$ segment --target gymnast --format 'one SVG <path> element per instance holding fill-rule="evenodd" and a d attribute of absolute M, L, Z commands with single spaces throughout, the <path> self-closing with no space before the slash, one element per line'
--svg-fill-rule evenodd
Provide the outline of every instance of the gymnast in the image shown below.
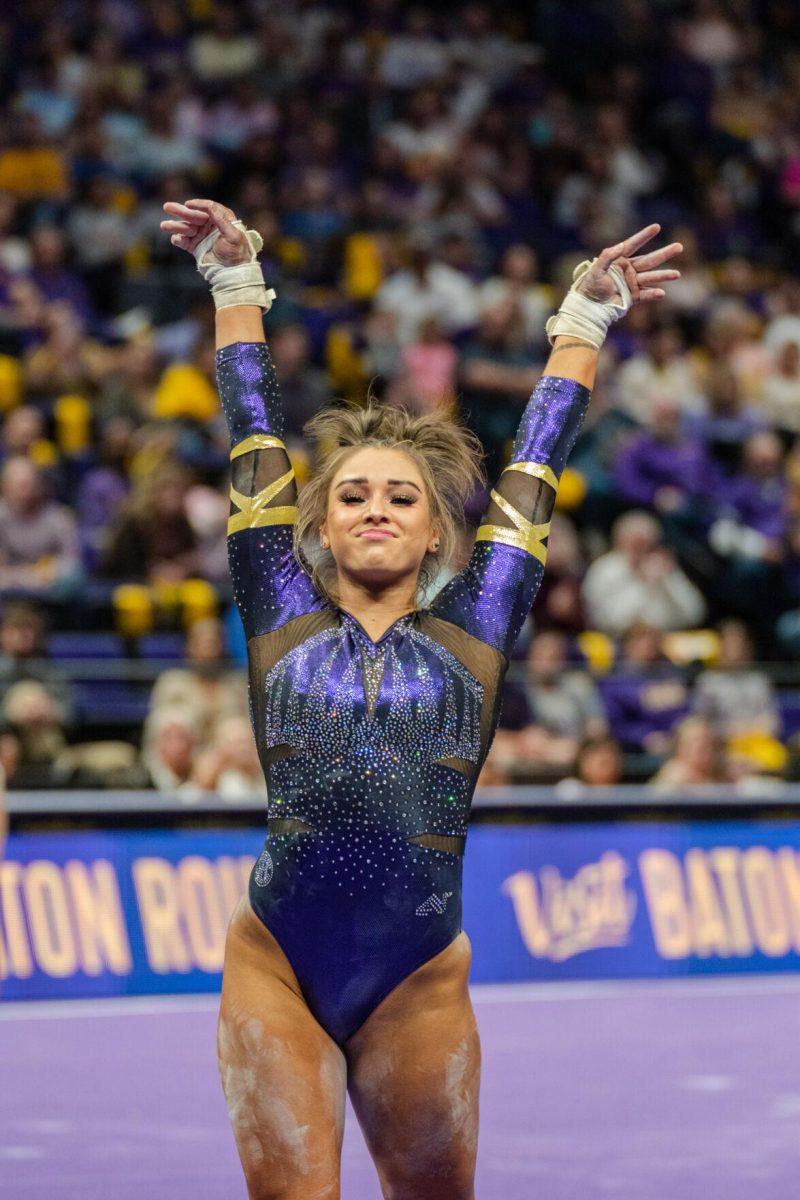
<path fill-rule="evenodd" d="M 492 740 L 507 660 L 540 584 L 557 484 L 588 404 L 600 347 L 609 326 L 638 301 L 656 301 L 679 272 L 665 266 L 681 245 L 638 253 L 660 230 L 653 224 L 577 269 L 572 289 L 548 326 L 552 355 L 521 419 L 510 462 L 499 478 L 467 566 L 423 608 L 420 589 L 453 554 L 465 502 L 481 481 L 481 446 L 470 432 L 444 412 L 418 416 L 379 404 L 322 410 L 305 427 L 322 451 L 319 470 L 298 495 L 282 436 L 283 420 L 273 366 L 264 340 L 262 314 L 271 304 L 257 259 L 260 240 L 219 203 L 199 199 L 166 204 L 162 227 L 176 246 L 193 254 L 216 302 L 218 386 L 231 437 L 232 482 L 228 545 L 234 590 L 248 640 L 250 704 L 255 737 L 268 784 L 267 839 L 228 931 L 218 1032 L 220 1076 L 251 1200 L 334 1200 L 339 1196 L 345 1094 L 349 1092 L 387 1200 L 470 1200 L 474 1195 L 481 1047 L 467 988 L 471 946 L 461 927 L 462 859 L 473 787 Z"/>

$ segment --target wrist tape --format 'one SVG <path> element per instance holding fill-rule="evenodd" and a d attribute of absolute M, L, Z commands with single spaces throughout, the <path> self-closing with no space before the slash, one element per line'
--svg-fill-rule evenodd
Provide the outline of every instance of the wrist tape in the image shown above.
<path fill-rule="evenodd" d="M 632 306 L 632 297 L 626 281 L 621 271 L 615 267 L 609 268 L 609 273 L 614 280 L 621 298 L 621 304 L 593 300 L 579 292 L 579 285 L 596 260 L 586 260 L 577 266 L 573 274 L 573 284 L 563 301 L 558 312 L 549 319 L 546 325 L 546 332 L 551 345 L 557 336 L 567 335 L 587 343 L 599 351 L 603 345 L 609 326 L 624 316 Z"/>
<path fill-rule="evenodd" d="M 268 312 L 276 295 L 275 290 L 266 288 L 257 255 L 263 245 L 263 240 L 257 231 L 247 229 L 243 222 L 238 220 L 231 222 L 235 227 L 245 232 L 250 251 L 250 260 L 240 264 L 229 266 L 220 263 L 211 253 L 220 232 L 216 228 L 199 243 L 194 252 L 199 272 L 210 286 L 213 299 L 217 310 L 238 305 L 255 305 Z"/>

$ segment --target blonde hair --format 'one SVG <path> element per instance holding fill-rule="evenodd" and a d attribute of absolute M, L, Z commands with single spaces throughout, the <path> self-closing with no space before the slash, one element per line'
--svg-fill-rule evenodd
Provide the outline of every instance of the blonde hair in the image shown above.
<path fill-rule="evenodd" d="M 337 568 L 332 552 L 321 548 L 319 530 L 327 514 L 329 490 L 336 473 L 354 451 L 370 446 L 402 450 L 412 458 L 421 473 L 430 509 L 431 521 L 438 533 L 439 547 L 436 553 L 426 553 L 420 567 L 418 590 L 427 588 L 441 567 L 456 557 L 460 532 L 464 524 L 464 507 L 477 488 L 484 484 L 483 451 L 479 439 L 464 425 L 444 411 L 415 415 L 402 408 L 369 401 L 366 408 L 356 404 L 325 408 L 304 424 L 304 434 L 315 443 L 318 469 L 298 496 L 298 519 L 294 529 L 294 551 L 320 593 L 336 603 Z"/>

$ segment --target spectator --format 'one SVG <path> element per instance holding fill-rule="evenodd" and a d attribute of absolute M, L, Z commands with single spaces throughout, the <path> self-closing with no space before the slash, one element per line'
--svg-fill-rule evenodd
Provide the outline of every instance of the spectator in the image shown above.
<path fill-rule="evenodd" d="M 305 423 L 331 399 L 331 389 L 324 373 L 310 362 L 311 346 L 308 333 L 302 324 L 291 322 L 280 326 L 273 335 L 270 344 L 285 411 L 288 436 L 302 442 L 302 430 Z"/>
<path fill-rule="evenodd" d="M 43 683 L 32 679 L 18 681 L 9 689 L 2 702 L 2 714 L 7 733 L 13 741 L 14 770 L 8 782 L 14 788 L 43 788 L 59 786 L 62 780 L 59 770 L 59 756 L 65 748 L 64 715 L 58 703 Z"/>
<path fill-rule="evenodd" d="M 567 637 L 555 631 L 543 631 L 534 637 L 527 658 L 527 682 L 524 688 L 523 726 L 518 735 L 516 749 L 518 757 L 528 764 L 546 767 L 565 768 L 574 760 L 580 740 L 588 736 L 598 736 L 606 732 L 607 724 L 601 699 L 591 677 L 583 669 L 567 667 Z"/>
<path fill-rule="evenodd" d="M 506 300 L 482 314 L 477 333 L 463 345 L 460 364 L 461 405 L 472 427 L 478 434 L 487 452 L 486 469 L 489 477 L 496 478 L 505 462 L 507 444 L 514 438 L 521 413 L 541 373 L 539 369 L 532 366 L 526 349 L 518 302 Z"/>
<path fill-rule="evenodd" d="M 671 733 L 677 722 L 688 713 L 690 694 L 684 673 L 667 659 L 663 651 L 663 635 L 661 631 L 645 624 L 638 624 L 628 631 L 624 639 L 620 663 L 613 672 L 601 681 L 600 688 L 610 727 L 626 751 L 657 756 L 664 754 L 669 746 Z"/>
<path fill-rule="evenodd" d="M 213 733 L 210 749 L 199 756 L 194 775 L 195 782 L 203 791 L 214 791 L 223 799 L 233 801 L 240 798 L 257 796 L 265 793 L 264 775 L 259 760 L 251 725 L 246 715 L 226 717 L 218 722 Z"/>
<path fill-rule="evenodd" d="M 681 409 L 672 399 L 663 397 L 654 400 L 642 430 L 631 437 L 618 453 L 614 466 L 617 490 L 624 500 L 633 506 L 653 508 L 660 513 L 669 514 L 688 509 L 696 502 L 711 495 L 714 490 L 717 472 L 703 442 L 683 432 Z"/>
<path fill-rule="evenodd" d="M 757 734 L 775 736 L 780 729 L 780 716 L 773 688 L 767 675 L 754 665 L 752 637 L 743 621 L 730 619 L 719 624 L 720 649 L 717 664 L 701 673 L 695 684 L 692 700 L 693 711 L 708 720 L 717 735 L 726 740 L 739 736 Z"/>
<path fill-rule="evenodd" d="M 74 704 L 70 683 L 62 672 L 56 672 L 48 662 L 50 656 L 46 636 L 47 626 L 41 607 L 26 600 L 9 600 L 4 604 L 0 621 L 0 695 L 6 695 L 10 687 L 22 680 L 35 680 L 45 685 L 49 694 L 58 704 L 64 721 L 72 721 Z"/>
<path fill-rule="evenodd" d="M 676 730 L 672 754 L 663 764 L 649 782 L 650 786 L 659 791 L 682 791 L 724 784 L 732 781 L 732 772 L 721 743 L 708 721 L 699 716 L 690 716 L 681 721 Z"/>
<path fill-rule="evenodd" d="M 148 786 L 167 794 L 176 794 L 188 799 L 196 797 L 201 790 L 194 781 L 193 776 L 199 745 L 198 731 L 192 715 L 177 708 L 161 708 L 151 712 L 144 725 L 142 760 L 147 772 Z"/>
<path fill-rule="evenodd" d="M 186 502 L 189 480 L 182 468 L 168 464 L 152 475 L 142 477 L 137 483 L 111 535 L 111 541 L 103 563 L 104 573 L 111 578 L 149 581 L 178 582 L 196 574 L 198 540 L 187 517 Z"/>
<path fill-rule="evenodd" d="M 423 320 L 434 318 L 451 334 L 463 331 L 474 325 L 477 317 L 477 305 L 471 280 L 464 274 L 434 259 L 428 240 L 418 236 L 411 246 L 408 265 L 397 270 L 380 286 L 375 298 L 377 310 L 392 313 L 395 319 L 398 339 L 402 345 L 413 341 Z"/>
<path fill-rule="evenodd" d="M 670 551 L 664 547 L 658 522 L 646 512 L 634 511 L 619 517 L 612 530 L 612 549 L 589 565 L 584 581 L 583 592 L 589 625 L 611 635 L 622 635 L 638 623 L 648 623 L 661 630 L 690 628 L 703 619 L 707 608 L 702 595 L 686 576 Z"/>
<path fill-rule="evenodd" d="M 733 611 L 747 617 L 762 628 L 771 627 L 783 598 L 781 564 L 785 556 L 784 540 L 787 532 L 787 486 L 783 468 L 783 449 L 777 434 L 765 430 L 752 435 L 744 445 L 742 471 L 726 480 L 720 491 L 720 516 L 709 531 L 709 544 L 724 563 L 724 568 L 716 577 L 715 588 L 718 598 Z"/>
<path fill-rule="evenodd" d="M 646 424 L 655 402 L 670 401 L 682 412 L 698 412 L 702 410 L 702 400 L 691 364 L 684 353 L 683 340 L 677 327 L 668 325 L 655 331 L 649 338 L 644 353 L 636 354 L 620 367 L 617 377 L 617 406 L 639 424 Z"/>
<path fill-rule="evenodd" d="M 568 799 L 577 798 L 588 790 L 600 787 L 615 787 L 623 781 L 623 759 L 619 743 L 612 737 L 607 734 L 586 738 L 577 749 L 572 775 L 560 781 L 556 786 L 556 794 L 561 798 Z"/>
<path fill-rule="evenodd" d="M 7 461 L 0 475 L 0 591 L 12 590 L 43 596 L 59 593 L 63 594 L 78 583 L 80 565 L 77 528 L 74 516 L 68 508 L 47 499 L 44 482 L 41 474 L 29 459 L 17 456 Z"/>
<path fill-rule="evenodd" d="M 772 425 L 782 432 L 793 435 L 800 433 L 800 342 L 786 340 L 777 353 L 774 372 L 764 381 L 762 397 L 762 412 L 765 419 Z"/>
<path fill-rule="evenodd" d="M 501 302 L 511 300 L 519 307 L 526 341 L 529 347 L 543 352 L 546 339 L 544 329 L 545 323 L 553 308 L 552 290 L 538 281 L 539 272 L 537 255 L 533 248 L 524 244 L 515 244 L 506 251 L 502 259 L 499 274 L 488 279 L 482 284 L 478 292 L 478 301 L 481 313 L 496 308 Z"/>
<path fill-rule="evenodd" d="M 169 711 L 176 709 L 190 713 L 198 729 L 202 741 L 206 741 L 217 724 L 228 717 L 245 714 L 247 706 L 245 681 L 241 673 L 229 669 L 225 655 L 223 623 L 214 617 L 194 621 L 189 629 L 184 650 L 186 666 L 161 672 L 149 699 L 151 712 L 163 709 Z"/>

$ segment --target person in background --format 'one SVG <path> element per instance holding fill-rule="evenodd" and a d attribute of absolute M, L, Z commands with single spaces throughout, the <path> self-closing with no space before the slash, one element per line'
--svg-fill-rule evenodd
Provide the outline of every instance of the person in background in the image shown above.
<path fill-rule="evenodd" d="M 145 785 L 167 794 L 179 794 L 187 798 L 195 797 L 200 790 L 193 777 L 199 745 L 198 729 L 192 713 L 179 709 L 167 709 L 161 708 L 150 713 L 145 723 L 143 737 L 142 761 L 148 773 L 148 781 Z"/>
<path fill-rule="evenodd" d="M 588 737 L 579 745 L 574 762 L 572 775 L 556 784 L 555 790 L 558 797 L 567 799 L 579 796 L 588 789 L 600 787 L 614 787 L 622 782 L 623 774 L 623 758 L 620 744 L 608 733 L 598 736 Z"/>
<path fill-rule="evenodd" d="M 675 731 L 672 753 L 649 781 L 649 786 L 659 791 L 677 791 L 732 783 L 733 775 L 721 741 L 716 735 L 710 723 L 701 716 L 689 716 L 680 722 Z"/>
<path fill-rule="evenodd" d="M 262 796 L 266 794 L 266 786 L 249 720 L 246 715 L 225 716 L 217 722 L 214 728 L 209 749 L 198 756 L 192 779 L 201 790 L 215 792 L 224 799 L 233 801 L 243 797 Z"/>
<path fill-rule="evenodd" d="M 720 641 L 719 657 L 715 665 L 703 671 L 697 679 L 692 696 L 692 710 L 710 723 L 716 734 L 727 740 L 738 736 L 759 734 L 774 737 L 780 732 L 780 715 L 774 689 L 767 675 L 755 666 L 753 640 L 746 626 L 741 620 L 729 619 L 720 623 L 718 630 Z"/>
<path fill-rule="evenodd" d="M 197 573 L 198 540 L 187 517 L 186 499 L 190 481 L 185 471 L 174 463 L 167 463 L 154 473 L 140 477 L 127 501 L 123 504 L 102 564 L 106 576 L 115 579 L 178 582 Z"/>
<path fill-rule="evenodd" d="M 583 592 L 589 626 L 612 635 L 623 635 L 637 623 L 648 623 L 664 631 L 695 627 L 705 616 L 706 604 L 701 593 L 685 574 L 670 551 L 663 546 L 661 530 L 657 520 L 647 512 L 635 510 L 618 518 L 612 529 L 612 548 L 589 566 L 583 583 Z"/>
<path fill-rule="evenodd" d="M 43 596 L 64 591 L 78 582 L 80 563 L 77 525 L 72 510 L 47 498 L 43 475 L 29 459 L 17 455 L 6 462 L 0 475 L 0 590 L 13 590 Z"/>
<path fill-rule="evenodd" d="M 690 692 L 683 672 L 666 658 L 663 652 L 663 636 L 661 631 L 643 623 L 634 625 L 625 635 L 621 661 L 616 669 L 601 681 L 600 688 L 610 726 L 626 751 L 642 754 L 663 755 L 670 746 L 672 730 L 678 721 L 687 715 L 690 702 Z"/>
<path fill-rule="evenodd" d="M 510 298 L 518 303 L 522 317 L 526 341 L 529 347 L 543 349 L 542 332 L 544 320 L 553 304 L 552 289 L 538 282 L 539 272 L 538 258 L 534 249 L 526 244 L 518 243 L 506 249 L 501 261 L 499 273 L 486 280 L 478 289 L 478 301 L 481 313 Z"/>
<path fill-rule="evenodd" d="M 205 742 L 220 721 L 230 716 L 247 714 L 246 681 L 242 672 L 230 670 L 225 651 L 224 627 L 218 618 L 203 618 L 193 622 L 188 630 L 185 647 L 185 666 L 163 671 L 155 683 L 150 698 L 150 712 L 182 710 L 191 713 L 200 733 L 201 740 Z"/>
<path fill-rule="evenodd" d="M 568 664 L 568 641 L 563 633 L 544 630 L 534 637 L 528 652 L 526 664 L 528 673 L 523 692 L 522 726 L 518 731 L 514 748 L 518 768 L 566 769 L 574 760 L 580 743 L 585 738 L 606 734 L 608 728 L 601 698 L 588 672 Z"/>
<path fill-rule="evenodd" d="M 647 425 L 654 404 L 660 401 L 671 401 L 682 412 L 698 412 L 702 410 L 702 399 L 691 364 L 686 357 L 682 336 L 676 326 L 666 325 L 653 332 L 648 339 L 645 351 L 628 359 L 619 370 L 616 383 L 617 407 L 638 423 Z"/>
<path fill-rule="evenodd" d="M 778 349 L 773 371 L 764 382 L 761 400 L 761 412 L 765 420 L 782 432 L 791 435 L 800 434 L 800 343 L 796 341 L 786 341 Z"/>
<path fill-rule="evenodd" d="M 7 691 L 2 703 L 2 716 L 5 727 L 4 734 L 14 744 L 4 748 L 6 765 L 13 760 L 13 770 L 9 780 L 14 788 L 47 788 L 60 786 L 61 780 L 58 764 L 58 757 L 66 747 L 65 727 L 65 715 L 58 702 L 47 687 L 37 680 L 29 679 L 17 682 Z"/>

